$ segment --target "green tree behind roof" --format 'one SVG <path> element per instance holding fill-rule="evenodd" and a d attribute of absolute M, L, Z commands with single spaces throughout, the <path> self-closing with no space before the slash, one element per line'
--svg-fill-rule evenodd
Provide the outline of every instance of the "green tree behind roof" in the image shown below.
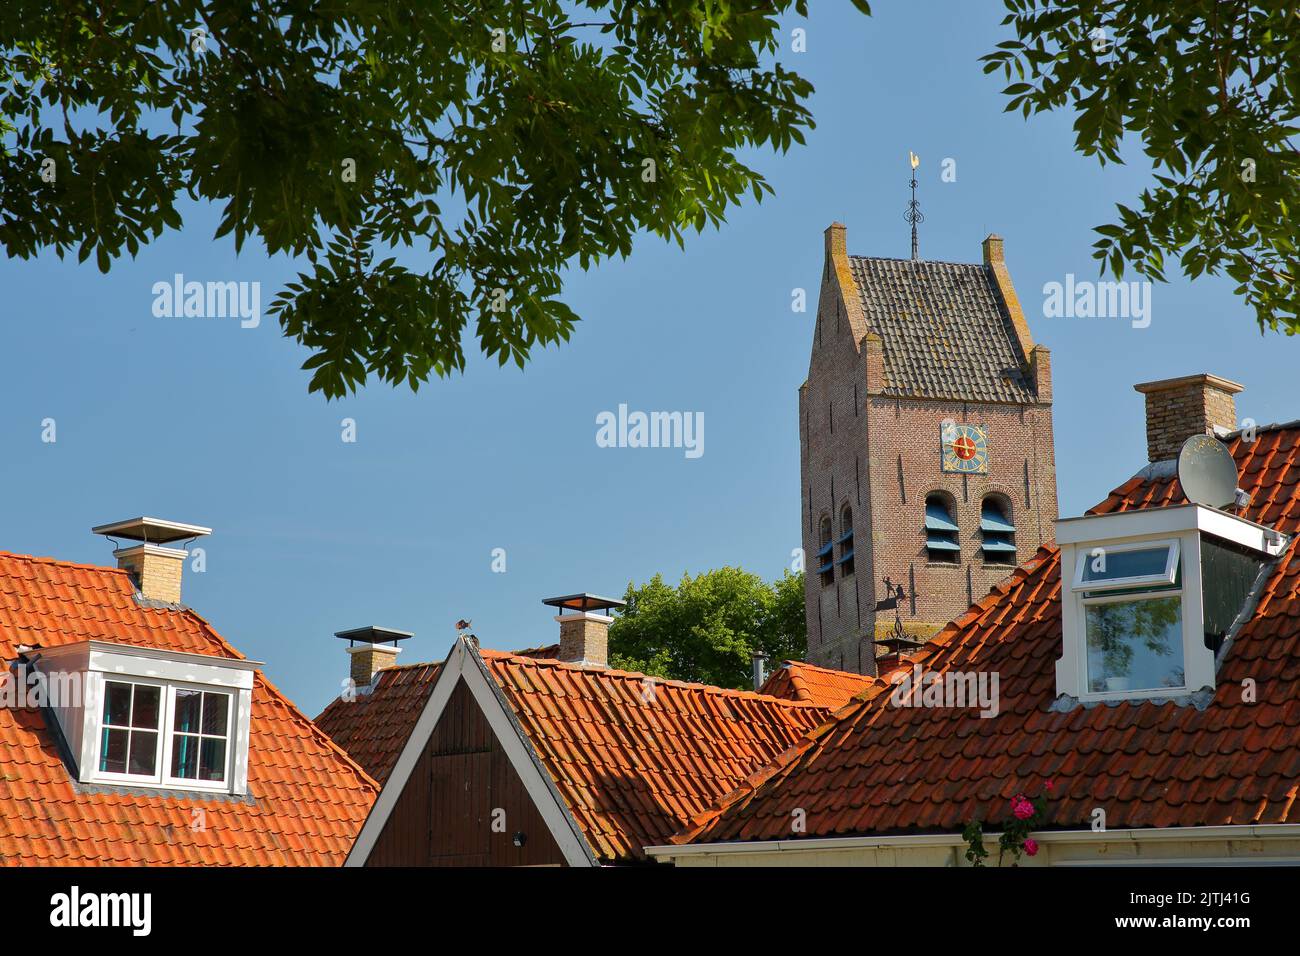
<path fill-rule="evenodd" d="M 752 688 L 752 653 L 759 649 L 768 655 L 769 668 L 785 659 L 802 659 L 807 648 L 804 603 L 804 575 L 787 572 L 770 584 L 757 575 L 736 567 L 725 567 L 695 575 L 685 574 L 674 588 L 658 574 L 641 586 L 629 585 L 624 600 L 628 603 L 610 628 L 611 666 L 661 677 L 734 688 Z"/>

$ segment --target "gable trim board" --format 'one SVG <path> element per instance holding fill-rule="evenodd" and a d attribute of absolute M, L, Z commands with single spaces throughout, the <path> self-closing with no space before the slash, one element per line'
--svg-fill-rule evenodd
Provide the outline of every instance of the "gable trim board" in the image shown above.
<path fill-rule="evenodd" d="M 412 732 L 408 738 L 345 863 L 349 867 L 364 866 L 386 825 L 458 682 L 464 681 L 553 838 L 570 866 L 599 866 L 598 861 L 550 776 L 545 770 L 498 685 L 475 649 L 464 637 L 458 639 L 437 677 L 434 687 Z"/>
<path fill-rule="evenodd" d="M 1272 864 L 1300 863 L 1300 824 L 1228 825 L 1107 830 L 1073 830 L 1033 832 L 1041 848 L 1037 857 L 1021 857 L 1018 865 L 1239 865 L 1252 862 Z M 648 857 L 677 865 L 706 866 L 731 865 L 780 865 L 779 857 L 795 852 L 791 865 L 824 865 L 827 861 L 818 854 L 836 854 L 839 865 L 896 866 L 936 865 L 971 866 L 964 858 L 966 842 L 959 832 L 876 836 L 863 836 L 654 846 L 645 848 Z M 985 832 L 983 845 L 991 851 L 986 866 L 996 866 L 997 832 Z"/>

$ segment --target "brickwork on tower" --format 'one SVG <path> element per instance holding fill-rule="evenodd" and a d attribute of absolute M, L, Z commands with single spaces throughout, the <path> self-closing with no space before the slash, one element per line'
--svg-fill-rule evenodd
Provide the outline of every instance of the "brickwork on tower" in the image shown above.
<path fill-rule="evenodd" d="M 1050 352 L 1033 342 L 1002 257 L 1002 239 L 992 235 L 983 243 L 983 261 L 974 264 L 852 257 L 847 254 L 845 227 L 837 223 L 826 231 L 825 258 L 808 379 L 800 388 L 801 520 L 807 575 L 808 662 L 865 674 L 877 673 L 875 638 L 894 628 L 896 610 L 876 608 L 885 595 L 885 577 L 905 594 L 896 611 L 909 635 L 925 640 L 1050 539 L 1057 510 L 1052 425 Z"/>

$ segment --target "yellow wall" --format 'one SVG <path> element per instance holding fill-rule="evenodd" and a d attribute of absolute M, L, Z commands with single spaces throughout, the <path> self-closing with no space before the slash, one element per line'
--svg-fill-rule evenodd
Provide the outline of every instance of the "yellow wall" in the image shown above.
<path fill-rule="evenodd" d="M 1300 835 L 1273 835 L 1244 839 L 1177 837 L 1158 831 L 1134 839 L 1129 830 L 1108 838 L 1101 834 L 1036 834 L 1041 847 L 1035 857 L 1021 856 L 1019 866 L 1067 865 L 1186 864 L 1225 862 L 1240 865 L 1255 862 L 1300 862 Z M 955 838 L 944 845 L 890 845 L 834 847 L 812 843 L 803 848 L 795 842 L 782 842 L 780 850 L 771 845 L 745 852 L 724 852 L 674 856 L 671 861 L 679 866 L 853 866 L 876 867 L 913 866 L 970 866 L 964 856 L 965 844 Z M 997 866 L 997 834 L 985 836 L 985 847 L 991 852 L 984 865 Z M 658 851 L 655 856 L 666 863 L 670 859 Z M 1004 866 L 1014 861 L 1007 857 Z"/>

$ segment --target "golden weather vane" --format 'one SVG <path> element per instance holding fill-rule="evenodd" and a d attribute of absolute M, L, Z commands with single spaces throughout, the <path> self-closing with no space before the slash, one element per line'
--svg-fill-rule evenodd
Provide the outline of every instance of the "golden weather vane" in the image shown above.
<path fill-rule="evenodd" d="M 914 261 L 919 259 L 919 250 L 917 225 L 925 220 L 919 209 L 919 204 L 916 198 L 916 189 L 917 185 L 916 170 L 919 165 L 920 159 L 915 153 L 909 150 L 909 157 L 912 174 L 910 182 L 911 198 L 905 218 L 911 225 L 911 257 Z"/>

